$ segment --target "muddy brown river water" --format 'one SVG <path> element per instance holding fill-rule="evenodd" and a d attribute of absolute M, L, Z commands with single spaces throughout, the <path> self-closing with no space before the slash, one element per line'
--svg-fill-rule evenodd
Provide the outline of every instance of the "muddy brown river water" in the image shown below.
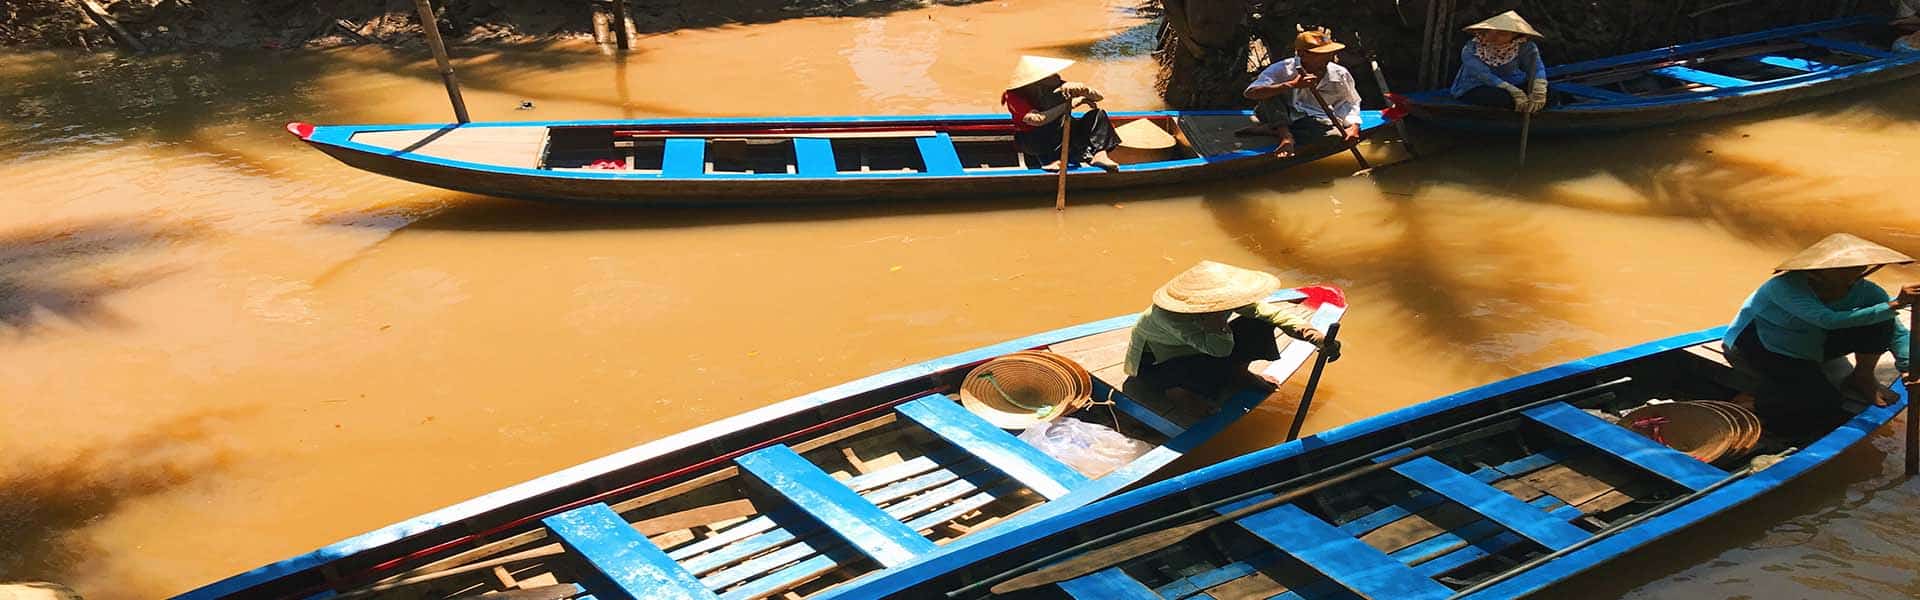
<path fill-rule="evenodd" d="M 1350 292 L 1346 358 L 1331 367 L 1306 428 L 1318 430 L 1563 361 L 1724 322 L 1778 259 L 1830 232 L 1847 231 L 1920 254 L 1920 83 L 1672 129 L 1576 140 L 1534 140 L 1528 166 L 1515 168 L 1513 140 L 1480 140 L 1360 179 L 1346 156 L 1278 174 L 1188 187 L 1077 195 L 1059 216 L 1047 196 L 732 210 L 606 210 L 531 204 L 446 192 L 360 173 L 308 149 L 280 131 L 282 122 L 417 122 L 450 118 L 438 80 L 424 55 L 348 49 L 304 54 L 201 54 L 125 59 L 22 53 L 0 55 L 0 476 L 0 578 L 66 581 L 96 600 L 164 596 L 621 448 L 873 372 L 1042 330 L 1140 310 L 1160 281 L 1202 258 L 1273 270 L 1291 283 L 1334 282 Z M 510 52 L 455 51 L 476 120 L 997 111 L 997 89 L 1018 53 L 1056 53 L 1083 59 L 1068 74 L 1104 90 L 1113 109 L 1153 108 L 1152 26 L 1114 2 L 1107 8 L 1072 2 L 1000 2 L 909 10 L 866 19 L 806 18 L 645 36 L 624 60 L 583 45 Z M 1920 484 L 1899 479 L 1899 440 L 1886 432 L 1785 489 L 1548 593 L 1555 598 L 1879 598 L 1920 596 Z M 1267 405 L 1176 468 L 1185 469 L 1280 441 L 1293 406 Z M 1883 285 L 1920 277 L 1911 268 L 1877 275 Z M 1402 157 L 1392 146 L 1369 149 L 1381 161 Z"/>

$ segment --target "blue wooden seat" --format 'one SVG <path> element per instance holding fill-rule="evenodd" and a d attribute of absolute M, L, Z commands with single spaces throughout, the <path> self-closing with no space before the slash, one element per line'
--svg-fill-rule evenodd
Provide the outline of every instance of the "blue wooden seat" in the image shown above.
<path fill-rule="evenodd" d="M 1799 37 L 1795 41 L 1833 51 L 1875 59 L 1889 58 L 1893 55 L 1888 51 L 1855 43 L 1816 36 Z"/>
<path fill-rule="evenodd" d="M 1099 379 L 1095 378 L 1093 382 L 1095 398 L 1110 398 L 1114 403 L 1114 407 L 1127 414 L 1145 425 L 1170 438 L 1176 437 L 1185 431 L 1183 427 Z"/>
<path fill-rule="evenodd" d="M 1805 59 L 1772 55 L 1756 57 L 1754 60 L 1763 64 L 1793 70 L 1810 73 L 1838 68 L 1836 65 Z"/>
<path fill-rule="evenodd" d="M 1727 476 L 1726 472 L 1685 454 L 1657 443 L 1637 433 L 1599 419 L 1563 402 L 1556 402 L 1525 411 L 1526 417 L 1559 431 L 1629 463 L 1649 471 L 1689 489 L 1698 490 L 1710 486 Z"/>
<path fill-rule="evenodd" d="M 1432 493 L 1421 493 L 1398 501 L 1393 505 L 1340 524 L 1338 528 L 1352 535 L 1359 536 L 1420 511 L 1440 505 L 1447 500 L 1444 496 Z M 1491 483 L 1507 477 L 1517 477 L 1557 463 L 1561 458 L 1558 453 L 1549 451 L 1524 457 L 1501 465 L 1479 469 L 1467 476 L 1484 483 Z"/>
<path fill-rule="evenodd" d="M 1579 97 L 1612 102 L 1621 102 L 1639 100 L 1639 97 L 1624 93 L 1607 90 L 1602 88 L 1569 82 L 1552 82 L 1549 88 Z"/>
<path fill-rule="evenodd" d="M 1652 74 L 1677 80 L 1720 88 L 1732 88 L 1752 85 L 1757 82 L 1685 67 L 1671 66 L 1648 71 Z"/>
<path fill-rule="evenodd" d="M 668 177 L 700 177 L 706 173 L 705 158 L 706 140 L 702 138 L 669 138 L 664 141 L 662 161 L 662 175 Z"/>
<path fill-rule="evenodd" d="M 881 565 L 892 566 L 903 563 L 915 556 L 935 549 L 935 545 L 784 445 L 774 445 L 748 454 L 735 460 L 745 475 L 761 483 Z"/>
<path fill-rule="evenodd" d="M 796 170 L 799 175 L 810 177 L 830 177 L 838 174 L 831 140 L 826 138 L 794 138 L 793 143 L 796 159 Z"/>
<path fill-rule="evenodd" d="M 712 599 L 716 596 L 605 504 L 593 504 L 542 519 L 542 523 L 568 551 L 579 557 L 592 568 L 581 576 L 589 583 L 589 591 L 598 598 L 613 600 L 679 600 Z"/>
<path fill-rule="evenodd" d="M 1558 550 L 1582 541 L 1589 536 L 1585 531 L 1566 522 L 1553 518 L 1514 496 L 1475 479 L 1429 457 L 1424 456 L 1393 467 L 1394 472 L 1473 511 L 1550 549 Z"/>
<path fill-rule="evenodd" d="M 896 411 L 951 443 L 1024 484 L 1037 493 L 1051 500 L 1058 498 L 1088 481 L 1086 477 L 1064 464 L 967 411 L 943 395 L 934 394 L 900 405 Z"/>
<path fill-rule="evenodd" d="M 1295 506 L 1287 504 L 1237 520 L 1238 525 L 1354 592 L 1370 598 L 1390 598 L 1398 600 L 1443 599 L 1452 594 L 1448 588 L 1417 573 L 1402 563 Z"/>
<path fill-rule="evenodd" d="M 1469 534 L 1481 532 L 1457 531 L 1463 541 L 1469 542 L 1465 547 L 1461 547 L 1426 561 L 1417 563 L 1415 571 L 1429 577 L 1438 577 L 1455 569 L 1525 542 L 1525 538 L 1513 531 L 1500 531 L 1489 536 L 1473 537 Z M 1546 510 L 1554 518 L 1566 521 L 1578 518 L 1583 514 L 1578 508 L 1561 503 L 1549 497 L 1544 497 L 1531 504 Z M 1417 554 L 1412 547 L 1402 551 L 1409 554 L 1403 558 L 1414 559 L 1423 558 L 1432 552 L 1428 548 Z M 1481 522 L 1491 526 L 1491 522 Z"/>
<path fill-rule="evenodd" d="M 1106 569 L 1057 584 L 1072 597 L 1081 600 L 1159 600 L 1161 596 L 1117 567 Z"/>
<path fill-rule="evenodd" d="M 951 137 L 946 133 L 939 133 L 934 136 L 915 138 L 916 145 L 920 151 L 927 174 L 934 175 L 962 175 L 964 170 Z"/>

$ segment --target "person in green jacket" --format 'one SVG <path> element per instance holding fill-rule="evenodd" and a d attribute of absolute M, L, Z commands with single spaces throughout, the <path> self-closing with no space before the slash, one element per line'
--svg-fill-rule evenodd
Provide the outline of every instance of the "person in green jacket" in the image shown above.
<path fill-rule="evenodd" d="M 1195 402 L 1212 399 L 1254 360 L 1273 360 L 1280 356 L 1275 330 L 1308 342 L 1327 353 L 1329 362 L 1338 358 L 1338 341 L 1330 343 L 1304 318 L 1286 307 L 1261 301 L 1280 288 L 1278 278 L 1271 274 L 1204 260 L 1156 290 L 1151 307 L 1143 313 L 1132 331 L 1125 368 L 1127 374 L 1176 401 Z"/>
<path fill-rule="evenodd" d="M 1896 394 L 1875 379 L 1874 369 L 1884 354 L 1893 352 L 1898 370 L 1910 375 L 1909 337 L 1911 333 L 1899 322 L 1897 310 L 1920 300 L 1920 285 L 1907 285 L 1894 297 L 1864 277 L 1883 266 L 1915 262 L 1910 256 L 1851 235 L 1835 233 L 1778 265 L 1775 274 L 1749 297 L 1727 331 L 1723 344 L 1732 360 L 1764 377 L 1772 387 L 1757 394 L 1755 410 L 1770 432 L 1789 438 L 1823 435 L 1852 417 L 1841 407 L 1847 391 L 1883 406 L 1898 399 Z M 1856 366 L 1843 382 L 1845 389 L 1829 381 L 1821 364 L 1851 354 Z"/>

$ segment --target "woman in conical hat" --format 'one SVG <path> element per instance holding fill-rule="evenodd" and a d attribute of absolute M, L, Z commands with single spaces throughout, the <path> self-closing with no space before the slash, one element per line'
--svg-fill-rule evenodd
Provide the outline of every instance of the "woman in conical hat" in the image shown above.
<path fill-rule="evenodd" d="M 1546 107 L 1548 88 L 1545 64 L 1536 43 L 1543 36 L 1515 11 L 1508 11 L 1481 22 L 1465 27 L 1474 37 L 1464 45 L 1461 54 L 1461 67 L 1450 89 L 1451 95 L 1467 103 L 1526 112 L 1536 112 Z"/>
<path fill-rule="evenodd" d="M 1326 344 L 1323 335 L 1304 318 L 1287 307 L 1261 302 L 1280 287 L 1278 278 L 1271 274 L 1204 260 L 1163 285 L 1154 293 L 1152 306 L 1143 313 L 1132 331 L 1125 369 L 1134 380 L 1181 402 L 1210 400 L 1253 360 L 1273 360 L 1279 356 L 1275 330 L 1320 346 L 1332 361 L 1339 356 L 1339 343 Z"/>
<path fill-rule="evenodd" d="M 1059 163 L 1063 130 L 1059 118 L 1073 119 L 1069 153 L 1070 162 L 1091 164 L 1111 172 L 1117 171 L 1119 166 L 1107 153 L 1119 146 L 1119 139 L 1106 113 L 1095 104 L 1104 97 L 1086 84 L 1066 81 L 1058 74 L 1075 62 L 1071 60 L 1024 55 L 1017 64 L 1002 97 L 1002 103 L 1013 117 L 1016 143 L 1032 160 L 1037 159 L 1049 172 L 1068 167 Z M 1070 116 L 1076 103 L 1084 103 L 1088 111 L 1077 119 Z"/>
<path fill-rule="evenodd" d="M 1885 265 L 1913 263 L 1914 258 L 1849 234 L 1834 234 L 1779 264 L 1774 275 L 1748 298 L 1726 333 L 1723 344 L 1729 356 L 1768 379 L 1772 386 L 1756 396 L 1756 410 L 1770 432 L 1791 439 L 1821 436 L 1852 416 L 1840 407 L 1848 392 L 1882 406 L 1898 397 L 1874 378 L 1874 368 L 1885 353 L 1892 351 L 1900 372 L 1911 373 L 1907 331 L 1895 311 L 1920 300 L 1920 285 L 1907 285 L 1894 297 L 1864 277 Z M 1856 366 L 1840 387 L 1826 379 L 1822 363 L 1851 354 Z"/>

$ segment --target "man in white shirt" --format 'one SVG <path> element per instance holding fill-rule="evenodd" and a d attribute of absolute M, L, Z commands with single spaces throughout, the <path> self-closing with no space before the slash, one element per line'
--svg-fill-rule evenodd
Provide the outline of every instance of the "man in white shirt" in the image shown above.
<path fill-rule="evenodd" d="M 1359 140 L 1360 100 L 1351 72 L 1334 62 L 1336 53 L 1346 47 L 1321 30 L 1310 30 L 1297 35 L 1294 46 L 1296 56 L 1277 62 L 1265 69 L 1243 93 L 1246 98 L 1258 101 L 1255 111 L 1259 124 L 1240 130 L 1244 134 L 1273 135 L 1281 139 L 1275 155 L 1283 158 L 1293 156 L 1297 138 L 1304 138 L 1305 144 L 1323 140 L 1339 140 L 1347 145 Z M 1332 116 L 1322 106 L 1332 108 Z"/>

